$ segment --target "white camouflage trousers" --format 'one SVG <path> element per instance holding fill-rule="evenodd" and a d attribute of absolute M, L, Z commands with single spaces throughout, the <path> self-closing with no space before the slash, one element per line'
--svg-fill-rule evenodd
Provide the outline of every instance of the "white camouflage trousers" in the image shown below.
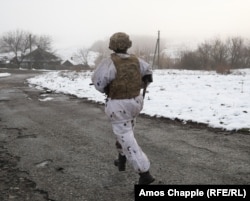
<path fill-rule="evenodd" d="M 139 114 L 142 109 L 143 105 L 143 99 L 141 95 L 137 97 L 132 99 L 115 100 L 107 99 L 105 110 L 106 114 L 111 120 L 112 128 L 117 140 L 121 146 L 122 149 L 118 148 L 118 152 L 123 155 L 125 155 L 128 161 L 132 166 L 136 173 L 140 173 L 147 172 L 150 167 L 150 163 L 146 155 L 138 144 L 134 136 L 134 129 L 136 122 L 136 118 Z"/>

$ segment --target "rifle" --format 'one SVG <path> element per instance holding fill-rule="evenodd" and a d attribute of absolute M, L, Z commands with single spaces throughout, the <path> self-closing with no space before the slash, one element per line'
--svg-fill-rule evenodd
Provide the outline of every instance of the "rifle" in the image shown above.
<path fill-rule="evenodd" d="M 142 81 L 144 85 L 143 88 L 143 98 L 145 98 L 146 91 L 147 87 L 150 82 L 153 82 L 153 79 L 152 74 L 148 74 L 148 75 L 143 76 Z"/>
<path fill-rule="evenodd" d="M 144 86 L 143 87 L 143 100 L 145 98 L 146 90 L 147 89 L 148 81 L 146 80 L 144 81 L 143 82 Z"/>

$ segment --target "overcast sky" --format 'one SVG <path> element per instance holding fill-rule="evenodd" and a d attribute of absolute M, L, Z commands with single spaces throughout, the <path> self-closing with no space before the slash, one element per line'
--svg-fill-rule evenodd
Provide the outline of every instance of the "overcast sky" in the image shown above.
<path fill-rule="evenodd" d="M 162 36 L 170 43 L 176 43 L 180 42 L 185 43 L 202 41 L 216 37 L 239 36 L 250 39 L 250 0 L 0 0 L 1 9 L 0 14 L 0 34 L 18 29 L 29 31 L 38 35 L 43 34 L 52 36 L 53 42 L 54 49 L 78 46 L 87 48 L 96 41 L 108 38 L 115 32 L 122 31 L 132 35 L 151 35 L 156 37 L 159 29 Z"/>

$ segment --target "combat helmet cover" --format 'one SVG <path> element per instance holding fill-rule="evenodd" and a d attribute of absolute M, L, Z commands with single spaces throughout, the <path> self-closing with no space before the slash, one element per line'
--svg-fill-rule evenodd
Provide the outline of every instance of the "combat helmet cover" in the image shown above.
<path fill-rule="evenodd" d="M 109 49 L 114 50 L 112 51 L 122 50 L 122 51 L 126 50 L 132 46 L 132 43 L 130 39 L 129 40 L 129 35 L 125 34 L 127 33 L 122 32 L 118 32 L 114 34 L 110 37 Z"/>

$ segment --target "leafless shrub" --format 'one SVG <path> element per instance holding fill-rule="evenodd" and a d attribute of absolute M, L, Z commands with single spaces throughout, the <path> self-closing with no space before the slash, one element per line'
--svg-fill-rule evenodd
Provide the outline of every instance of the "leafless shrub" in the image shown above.
<path fill-rule="evenodd" d="M 220 65 L 216 66 L 216 73 L 225 75 L 230 74 L 231 74 L 230 67 L 225 65 Z"/>

